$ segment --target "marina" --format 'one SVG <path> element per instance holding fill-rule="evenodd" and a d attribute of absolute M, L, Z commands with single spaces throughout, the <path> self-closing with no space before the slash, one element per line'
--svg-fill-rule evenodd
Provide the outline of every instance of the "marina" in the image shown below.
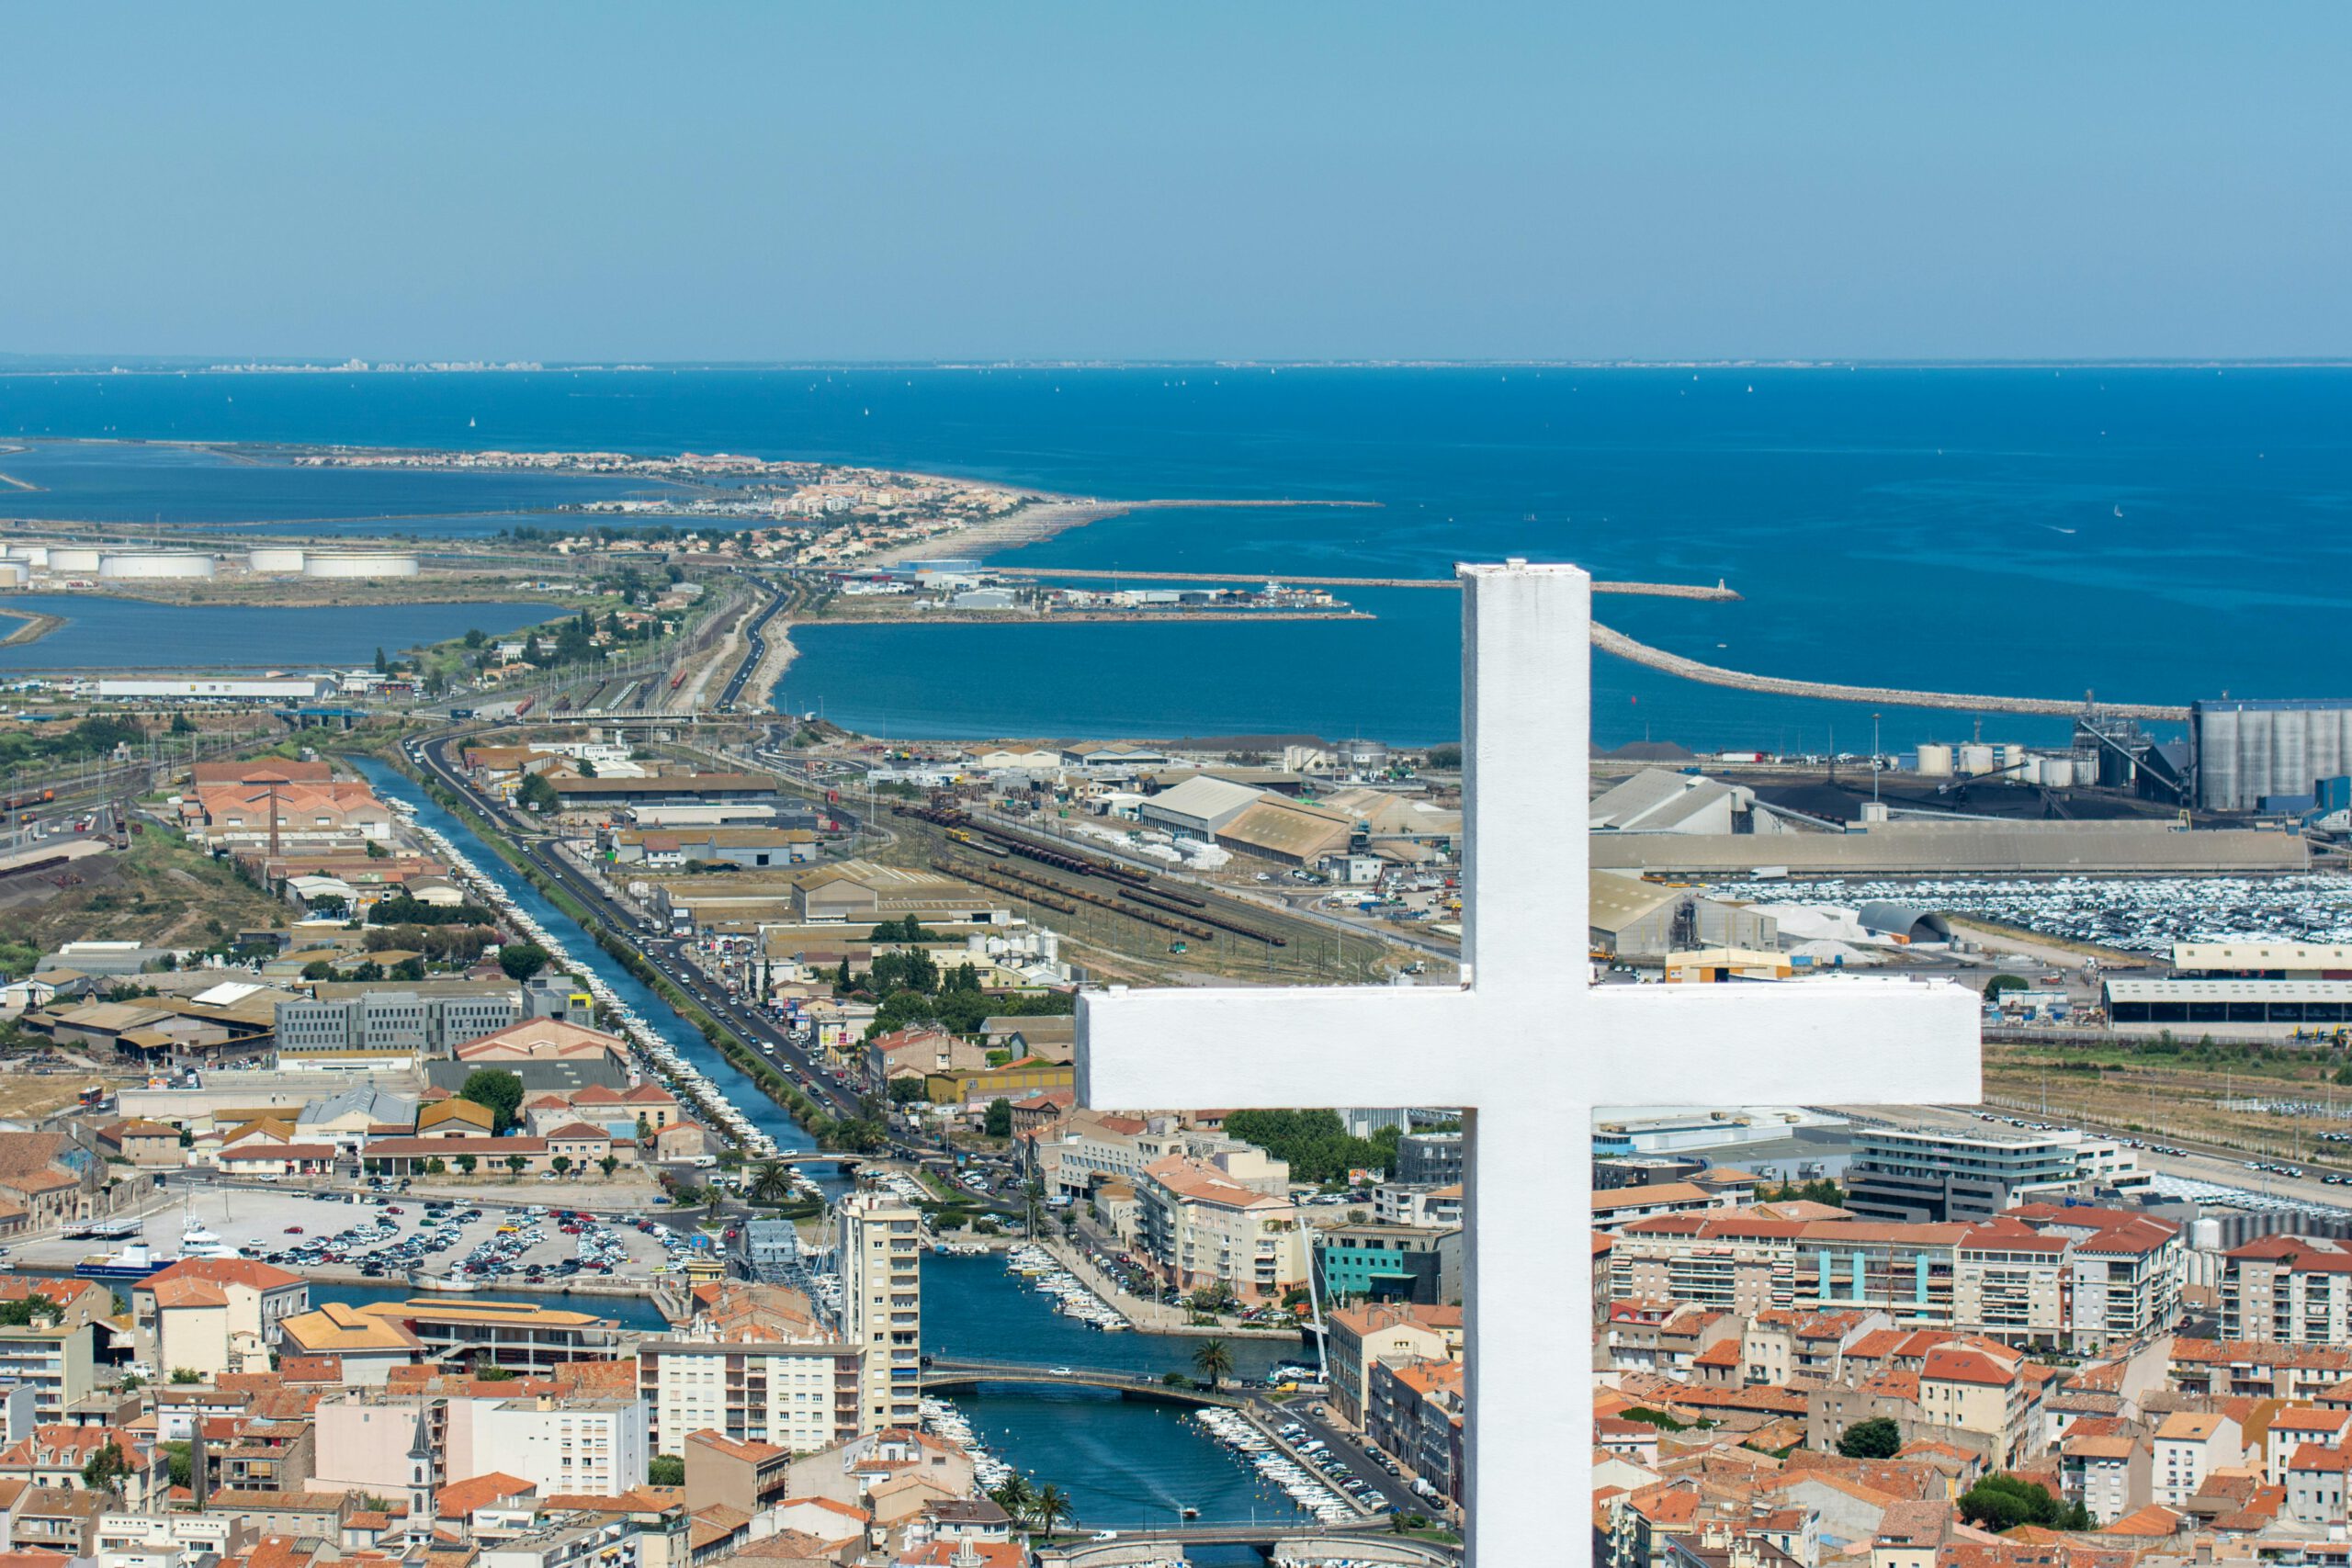
<path fill-rule="evenodd" d="M 1006 1271 L 1019 1276 L 1026 1285 L 1054 1299 L 1054 1312 L 1101 1330 L 1114 1332 L 1132 1330 L 1133 1323 L 1069 1271 L 1059 1265 L 1043 1247 L 1025 1243 L 1008 1253 Z"/>

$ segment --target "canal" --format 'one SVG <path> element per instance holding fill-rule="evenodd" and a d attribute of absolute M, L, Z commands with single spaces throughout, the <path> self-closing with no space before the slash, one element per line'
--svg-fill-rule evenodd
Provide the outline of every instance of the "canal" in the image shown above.
<path fill-rule="evenodd" d="M 1057 1484 L 1071 1496 L 1080 1524 L 1095 1529 L 1170 1526 L 1186 1506 L 1206 1522 L 1304 1521 L 1308 1517 L 1179 1409 L 1091 1392 L 986 1388 L 956 1401 L 987 1447 L 1037 1483 Z M 1048 1299 L 1005 1271 L 1001 1258 L 930 1255 L 923 1263 L 924 1350 L 931 1355 L 1137 1371 L 1187 1371 L 1197 1340 L 1182 1336 L 1100 1332 L 1052 1312 Z M 380 797 L 413 806 L 417 821 L 446 835 L 703 1073 L 785 1151 L 809 1151 L 815 1143 L 756 1083 L 717 1051 L 659 996 L 612 959 L 583 930 L 406 774 L 372 758 L 351 757 Z M 1259 1378 L 1275 1361 L 1298 1353 L 1295 1344 L 1227 1339 L 1238 1377 Z M 565 1303 L 652 1330 L 661 1323 L 650 1301 L 565 1297 Z M 319 1283 L 314 1298 L 356 1302 L 408 1296 L 397 1288 Z M 831 1194 L 842 1190 L 838 1179 L 819 1178 Z"/>

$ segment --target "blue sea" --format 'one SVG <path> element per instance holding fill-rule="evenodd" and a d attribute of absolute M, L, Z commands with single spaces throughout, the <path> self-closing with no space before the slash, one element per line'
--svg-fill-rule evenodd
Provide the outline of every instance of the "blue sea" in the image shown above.
<path fill-rule="evenodd" d="M 1837 682 L 2177 704 L 2203 695 L 2343 695 L 2352 508 L 2352 372 L 2335 367 L 2068 367 L 735 369 L 453 375 L 0 377 L 0 437 L 721 451 L 874 462 L 1110 497 L 1370 501 L 1376 509 L 1156 510 L 1095 524 L 1005 557 L 1029 565 L 1385 576 L 1443 576 L 1457 558 L 1575 559 L 1600 576 L 1729 583 L 1740 604 L 1602 598 L 1600 617 L 1645 641 L 1727 667 Z M 801 629 L 785 702 L 893 736 L 1164 736 L 1295 730 L 1429 741 L 1458 730 L 1457 598 L 1445 592 L 1354 592 L 1373 622 Z M 36 446 L 0 465 L 42 491 L 0 490 L 0 514 L 235 523 L 395 517 L 419 534 L 488 532 L 602 481 L 322 473 L 147 450 L 135 463 Z M 1793 750 L 1862 749 L 1871 722 L 1862 709 L 1706 688 L 1600 658 L 1595 669 L 1598 738 Z M 1975 722 L 1965 713 L 1887 711 L 1886 744 L 1966 738 Z M 2063 721 L 1986 716 L 1986 739 L 2055 739 Z"/>
<path fill-rule="evenodd" d="M 59 615 L 66 624 L 33 642 L 0 646 L 0 671 L 40 670 L 144 670 L 215 671 L 366 665 L 379 648 L 393 655 L 461 636 L 471 628 L 499 636 L 550 621 L 564 613 L 560 604 L 519 603 L 435 603 L 368 607 L 174 604 L 85 593 L 0 594 L 0 637 L 17 631 L 22 616 Z"/>

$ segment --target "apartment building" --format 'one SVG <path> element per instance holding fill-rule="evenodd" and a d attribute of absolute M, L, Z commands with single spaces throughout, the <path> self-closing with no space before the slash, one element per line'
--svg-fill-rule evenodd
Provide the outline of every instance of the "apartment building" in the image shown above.
<path fill-rule="evenodd" d="M 2285 1485 L 2288 1464 L 2299 1450 L 2309 1444 L 2328 1448 L 2344 1447 L 2352 1437 L 2352 1410 L 2291 1407 L 2277 1411 L 2265 1434 L 2265 1476 L 2270 1485 Z"/>
<path fill-rule="evenodd" d="M 2352 1344 L 2352 1246 L 2328 1237 L 2274 1235 L 2225 1253 L 2218 1283 L 2222 1305 L 2222 1332 L 2225 1338 L 2336 1346 Z"/>
<path fill-rule="evenodd" d="M 472 1398 L 451 1401 L 446 1442 L 448 1472 L 462 1476 L 498 1471 L 531 1483 L 544 1495 L 619 1495 L 643 1482 L 650 1455 L 649 1403 L 641 1398 L 576 1398 L 542 1394 L 504 1400 Z"/>
<path fill-rule="evenodd" d="M 2108 1525 L 2153 1501 L 2151 1451 L 2147 1442 L 2127 1434 L 2086 1434 L 2067 1436 L 2060 1447 L 2061 1491 L 2065 1501 L 2081 1504 L 2098 1526 Z"/>
<path fill-rule="evenodd" d="M 35 1419 L 44 1423 L 62 1421 L 66 1408 L 94 1391 L 95 1328 L 88 1321 L 74 1325 L 45 1317 L 19 1325 L 0 1325 L 0 1388 L 27 1387 L 32 1391 Z"/>
<path fill-rule="evenodd" d="M 2037 1453 L 2038 1386 L 2027 1379 L 2023 1356 L 1996 1344 L 1977 1340 L 1939 1346 L 1928 1351 L 1918 1375 L 1917 1402 L 1925 1421 L 1979 1436 L 1988 1442 L 1987 1459 L 1993 1468 L 2007 1469 Z"/>
<path fill-rule="evenodd" d="M 878 1190 L 863 1190 L 844 1198 L 838 1208 L 843 1337 L 862 1350 L 859 1431 L 870 1431 L 885 1426 L 919 1426 L 921 1362 L 920 1213 L 909 1205 Z"/>
<path fill-rule="evenodd" d="M 1140 1247 L 1162 1280 L 1173 1290 L 1185 1292 L 1222 1284 L 1239 1301 L 1254 1304 L 1275 1300 L 1306 1282 L 1309 1263 L 1307 1226 L 1294 1201 L 1260 1190 L 1209 1163 L 1173 1156 L 1149 1165 L 1138 1188 Z"/>
<path fill-rule="evenodd" d="M 268 1370 L 270 1353 L 279 1342 L 281 1320 L 307 1311 L 309 1288 L 302 1277 L 255 1260 L 190 1258 L 174 1264 L 137 1282 L 130 1291 L 138 1356 L 169 1376 L 187 1370 L 210 1382 L 226 1372 Z"/>
<path fill-rule="evenodd" d="M 2088 1353 L 2167 1333 L 2179 1318 L 2179 1280 L 2185 1253 L 2177 1225 L 2109 1211 L 2029 1208 L 1979 1224 L 1779 1220 L 1746 1213 L 1724 1215 L 1674 1214 L 1636 1222 L 1616 1234 L 1610 1252 L 1609 1286 L 1612 1299 L 1687 1301 L 1749 1317 L 1772 1311 L 1883 1311 L 1896 1326 L 1986 1334 L 2025 1346 Z"/>
<path fill-rule="evenodd" d="M 1370 1404 L 1370 1374 L 1382 1362 L 1440 1361 L 1461 1358 L 1464 1335 L 1463 1313 L 1459 1307 L 1427 1307 L 1396 1304 L 1336 1309 L 1326 1313 L 1331 1404 L 1348 1425 L 1363 1427 Z"/>
<path fill-rule="evenodd" d="M 2154 1500 L 2174 1509 L 2181 1508 L 2202 1489 L 2207 1478 L 2216 1470 L 2237 1464 L 2244 1456 L 2245 1443 L 2237 1421 L 2217 1412 L 2177 1411 L 2166 1417 L 2153 1437 Z"/>

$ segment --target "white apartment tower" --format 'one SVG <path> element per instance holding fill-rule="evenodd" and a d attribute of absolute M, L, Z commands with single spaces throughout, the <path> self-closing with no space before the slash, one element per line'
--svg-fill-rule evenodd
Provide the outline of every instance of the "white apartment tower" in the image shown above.
<path fill-rule="evenodd" d="M 840 1271 L 842 1283 L 842 1337 L 863 1350 L 862 1429 L 920 1424 L 922 1218 L 916 1210 L 888 1194 L 868 1190 L 845 1197 L 839 1207 Z"/>

